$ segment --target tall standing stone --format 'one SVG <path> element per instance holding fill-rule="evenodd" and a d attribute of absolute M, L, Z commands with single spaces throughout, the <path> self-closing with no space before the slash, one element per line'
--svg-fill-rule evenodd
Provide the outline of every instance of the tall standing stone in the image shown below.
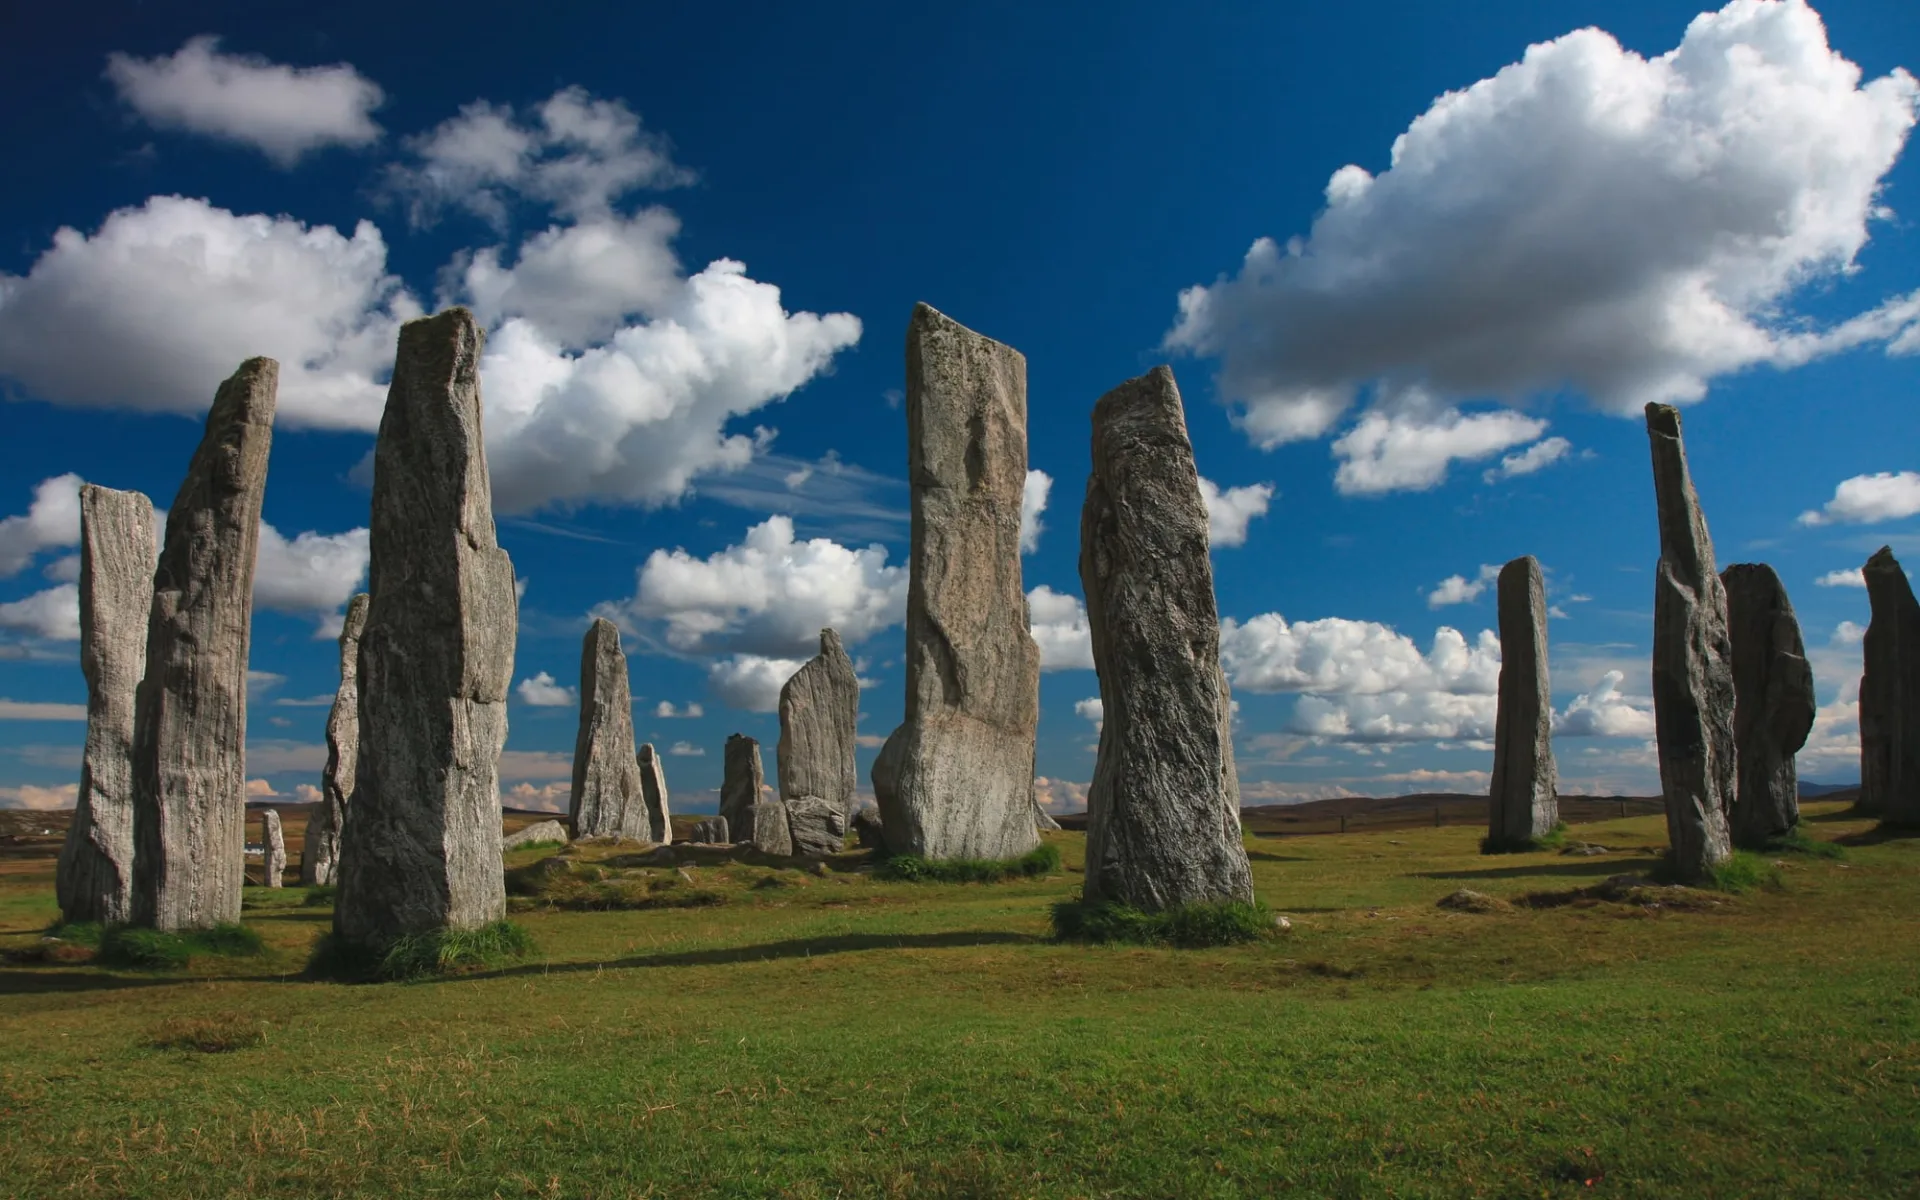
<path fill-rule="evenodd" d="M 370 603 L 359 649 L 360 749 L 351 813 L 343 834 L 333 932 L 346 942 L 379 948 L 407 934 L 478 927 L 501 917 L 505 910 L 498 762 L 507 734 L 507 696 L 513 665 L 517 610 L 512 564 L 496 542 L 484 445 L 478 367 L 484 336 L 467 309 L 456 308 L 403 325 L 375 453 L 370 542 Z"/>
<path fill-rule="evenodd" d="M 1805 744 L 1816 714 L 1813 676 L 1793 607 L 1776 572 L 1767 564 L 1733 564 L 1720 574 L 1726 595 L 1736 697 L 1734 729 L 1739 781 L 1728 821 L 1734 845 L 1758 850 L 1772 839 L 1789 833 L 1799 822 L 1798 787 L 1795 754 Z"/>
<path fill-rule="evenodd" d="M 1209 554 L 1209 525 L 1179 394 L 1171 369 L 1161 366 L 1106 393 L 1093 408 L 1092 467 L 1081 519 L 1080 569 L 1104 714 L 1089 800 L 1084 896 L 1088 902 L 1115 901 L 1150 911 L 1207 901 L 1252 901 L 1253 889 L 1240 826 L 1240 796 L 1232 747 L 1230 690 L 1220 662 L 1218 617 Z M 1034 807 L 1023 812 L 1031 830 Z"/>
<path fill-rule="evenodd" d="M 1494 758 L 1490 792 L 1489 845 L 1496 847 L 1520 847 L 1549 833 L 1558 822 L 1556 766 L 1551 745 L 1552 708 L 1547 645 L 1547 612 L 1543 576 L 1537 559 L 1525 555 L 1504 565 L 1497 580 L 1498 616 L 1502 658 L 1498 687 Z"/>
<path fill-rule="evenodd" d="M 851 813 L 856 780 L 855 743 L 860 687 L 852 664 L 833 628 L 820 631 L 820 653 L 802 666 L 782 687 L 778 708 L 781 730 L 776 754 L 780 796 L 789 806 L 805 796 L 825 800 L 845 817 Z"/>
<path fill-rule="evenodd" d="M 906 397 L 911 515 L 910 583 L 907 608 L 905 718 L 879 752 L 871 774 L 890 850 L 932 858 L 972 857 L 1003 860 L 1036 847 L 1032 774 L 1038 709 L 1039 652 L 1027 628 L 1018 531 L 1027 467 L 1025 358 L 1015 350 L 977 334 L 922 303 L 913 312 L 906 344 Z"/>
<path fill-rule="evenodd" d="M 1727 816 L 1736 789 L 1736 750 L 1732 727 L 1735 698 L 1725 592 L 1715 568 L 1713 547 L 1686 462 L 1679 413 L 1671 406 L 1650 403 L 1646 408 L 1662 550 L 1657 569 L 1652 656 L 1652 682 L 1660 772 L 1666 810 L 1672 867 L 1683 881 L 1699 881 L 1732 854 Z"/>
<path fill-rule="evenodd" d="M 656 843 L 667 844 L 672 840 L 669 799 L 663 766 L 659 755 L 652 743 L 643 743 L 636 756 L 641 785 L 641 800 L 644 817 L 644 831 L 639 836 Z"/>
<path fill-rule="evenodd" d="M 349 601 L 339 638 L 340 681 L 328 718 L 326 733 L 328 755 L 322 778 L 321 797 L 305 833 L 302 855 L 301 882 L 308 886 L 326 886 L 336 883 L 342 832 L 349 813 L 357 768 L 359 737 L 358 660 L 360 639 L 365 626 L 370 596 L 360 592 Z"/>
<path fill-rule="evenodd" d="M 239 920 L 245 864 L 247 670 L 258 534 L 276 404 L 278 363 L 254 357 L 220 385 L 207 416 L 205 431 L 171 507 L 153 584 L 143 679 L 137 692 L 133 764 L 135 853 L 132 921 L 163 930 L 202 928 Z"/>
<path fill-rule="evenodd" d="M 616 626 L 604 618 L 595 618 L 583 641 L 580 675 L 580 717 L 573 762 L 570 819 L 574 837 L 610 836 L 635 840 L 650 840 L 650 829 L 635 741 L 628 667 Z"/>
<path fill-rule="evenodd" d="M 263 884 L 271 888 L 282 888 L 287 859 L 282 821 L 278 811 L 266 807 L 262 812 L 263 838 Z"/>
<path fill-rule="evenodd" d="M 1885 824 L 1897 827 L 1920 827 L 1920 610 L 1908 579 L 1888 546 L 1874 553 L 1864 569 L 1872 616 L 1863 643 L 1864 672 L 1860 689 L 1861 764 L 1862 784 L 1860 807 L 1864 813 L 1880 816 Z"/>
<path fill-rule="evenodd" d="M 80 659 L 88 690 L 88 722 L 76 808 L 57 865 L 56 893 L 65 921 L 122 924 L 130 919 L 134 855 L 134 792 L 132 775 L 136 692 L 144 669 L 147 623 L 152 600 L 155 547 L 152 504 L 144 494 L 85 485 L 80 489 Z"/>
<path fill-rule="evenodd" d="M 733 733 L 725 743 L 720 804 L 720 815 L 727 820 L 730 835 L 736 842 L 751 840 L 752 825 L 748 810 L 763 800 L 764 774 L 759 744 L 756 739 L 742 733 Z"/>

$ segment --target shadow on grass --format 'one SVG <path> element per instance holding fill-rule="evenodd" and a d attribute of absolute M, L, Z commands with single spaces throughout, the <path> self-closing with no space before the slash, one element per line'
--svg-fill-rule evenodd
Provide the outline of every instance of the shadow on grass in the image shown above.
<path fill-rule="evenodd" d="M 888 949 L 934 949 L 1010 945 L 1050 944 L 1050 939 L 1040 935 L 1006 932 L 957 931 L 927 934 L 849 934 L 719 949 L 666 953 L 611 960 L 522 965 L 488 972 L 478 972 L 457 977 L 458 983 L 489 978 L 599 971 L 609 969 L 686 967 L 736 964 Z"/>
<path fill-rule="evenodd" d="M 1262 851 L 1249 849 L 1246 854 L 1250 860 L 1273 862 L 1302 862 L 1313 861 L 1308 858 L 1301 856 L 1293 856 L 1269 853 Z"/>
<path fill-rule="evenodd" d="M 1910 841 L 1920 838 L 1920 829 L 1909 827 L 1891 827 L 1884 825 L 1877 825 L 1866 830 L 1832 839 L 1834 844 L 1851 847 L 1878 845 L 1893 842 Z"/>
<path fill-rule="evenodd" d="M 1602 877 L 1625 873 L 1644 872 L 1658 861 L 1650 858 L 1625 858 L 1617 856 L 1597 856 L 1574 862 L 1540 864 L 1470 870 L 1414 873 L 1413 877 L 1440 880 L 1458 880 L 1520 878 L 1529 876 Z"/>
<path fill-rule="evenodd" d="M 0 971 L 0 996 L 35 995 L 123 990 L 155 987 L 200 985 L 212 981 L 223 983 L 255 983 L 298 982 L 298 976 L 285 973 L 240 976 L 234 975 L 210 976 L 180 973 L 114 973 L 98 968 L 83 971 L 54 971 L 30 968 L 8 968 Z"/>

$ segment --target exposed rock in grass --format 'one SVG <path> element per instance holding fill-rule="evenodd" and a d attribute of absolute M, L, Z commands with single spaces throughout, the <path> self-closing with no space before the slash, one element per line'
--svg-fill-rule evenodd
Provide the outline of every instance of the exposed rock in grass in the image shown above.
<path fill-rule="evenodd" d="M 1105 718 L 1089 792 L 1084 900 L 1089 904 L 1115 902 L 1150 912 L 1218 901 L 1252 902 L 1253 888 L 1241 831 L 1239 787 L 1232 749 L 1230 688 L 1220 663 L 1218 618 L 1209 550 L 1209 524 L 1177 385 L 1169 368 L 1161 366 L 1110 391 L 1096 403 L 1092 417 L 1092 466 L 1082 513 L 1080 567 Z"/>
<path fill-rule="evenodd" d="M 1039 691 L 1039 650 L 1028 629 L 1018 530 L 1027 470 L 1026 364 L 1023 356 L 920 303 L 912 315 L 907 338 L 905 399 L 912 517 L 905 641 L 906 692 L 904 721 L 884 743 L 871 771 L 887 844 L 894 853 L 934 858 L 1010 858 L 1035 846 L 1033 770 Z"/>
<path fill-rule="evenodd" d="M 301 882 L 308 886 L 331 886 L 337 882 L 340 838 L 349 814 L 358 761 L 359 735 L 358 661 L 360 639 L 365 626 L 369 595 L 360 592 L 349 601 L 339 639 L 340 682 L 329 713 L 326 731 L 328 756 L 322 778 L 321 798 L 309 820 L 302 850 Z"/>
<path fill-rule="evenodd" d="M 137 692 L 133 757 L 135 853 L 131 910 L 134 923 L 161 930 L 206 929 L 239 919 L 245 866 L 247 677 L 257 545 L 277 394 L 278 363 L 254 357 L 220 385 L 207 416 L 204 433 L 169 512 L 150 605 L 143 679 Z"/>
<path fill-rule="evenodd" d="M 1505 564 L 1498 576 L 1498 614 L 1502 654 L 1498 688 L 1494 759 L 1490 789 L 1489 846 L 1529 844 L 1549 833 L 1558 823 L 1557 776 L 1551 744 L 1552 703 L 1548 669 L 1547 612 L 1543 577 L 1537 559 L 1524 555 Z"/>
<path fill-rule="evenodd" d="M 1645 407 L 1656 491 L 1661 553 L 1657 569 L 1653 637 L 1653 689 L 1659 762 L 1673 862 L 1684 883 L 1704 880 L 1732 851 L 1727 815 L 1736 790 L 1736 755 L 1733 731 L 1735 697 L 1725 591 L 1715 568 L 1713 545 L 1687 466 L 1678 410 L 1652 402 Z"/>
<path fill-rule="evenodd" d="M 1730 834 L 1735 845 L 1756 850 L 1795 828 L 1799 820 L 1798 785 L 1795 754 L 1804 745 L 1815 718 L 1814 681 L 1793 607 L 1776 572 L 1766 564 L 1731 564 L 1721 575 L 1726 593 L 1736 699 L 1734 726 L 1739 780 L 1729 817 Z"/>
<path fill-rule="evenodd" d="M 572 766 L 569 819 L 574 836 L 611 836 L 646 840 L 652 836 L 634 733 L 628 666 L 617 629 L 608 619 L 596 617 L 584 637 L 581 656 L 579 720 Z"/>
<path fill-rule="evenodd" d="M 503 853 L 536 843 L 552 843 L 564 846 L 571 841 L 567 825 L 557 820 L 546 820 L 531 824 L 510 835 L 504 835 L 502 843 Z"/>
<path fill-rule="evenodd" d="M 1473 890 L 1462 888 L 1438 900 L 1438 907 L 1448 910 L 1475 913 L 1489 913 L 1506 910 L 1511 906 L 1507 902 Z"/>
<path fill-rule="evenodd" d="M 55 890 L 65 921 L 123 923 L 130 919 L 134 855 L 133 770 L 136 694 L 144 669 L 155 552 L 152 503 L 144 494 L 85 485 L 80 490 L 80 665 L 88 687 L 87 727 L 76 806 L 58 861 Z"/>
<path fill-rule="evenodd" d="M 469 311 L 458 307 L 403 326 L 374 458 L 369 605 L 360 651 L 361 744 L 352 809 L 343 833 L 334 925 L 339 954 L 382 953 L 400 941 L 491 928 L 504 914 L 498 760 L 506 738 L 517 616 L 513 566 L 496 541 L 483 438 L 479 361 L 485 337 Z"/>

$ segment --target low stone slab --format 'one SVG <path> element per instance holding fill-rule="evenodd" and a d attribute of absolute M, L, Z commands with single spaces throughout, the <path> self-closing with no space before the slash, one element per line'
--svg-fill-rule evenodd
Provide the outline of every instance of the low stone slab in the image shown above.
<path fill-rule="evenodd" d="M 793 853 L 805 855 L 823 856 L 841 852 L 845 848 L 846 820 L 842 807 L 834 802 L 817 796 L 802 796 L 786 801 L 786 806 Z"/>
<path fill-rule="evenodd" d="M 728 823 L 725 817 L 713 817 L 700 820 L 693 827 L 691 840 L 696 843 L 711 844 L 730 844 Z"/>
<path fill-rule="evenodd" d="M 558 820 L 546 820 L 529 825 L 518 831 L 504 836 L 502 842 L 503 854 L 528 844 L 552 842 L 567 844 L 571 841 L 566 824 Z"/>
<path fill-rule="evenodd" d="M 795 852 L 786 804 L 778 801 L 764 801 L 750 807 L 747 813 L 746 840 L 761 852 L 788 857 Z"/>

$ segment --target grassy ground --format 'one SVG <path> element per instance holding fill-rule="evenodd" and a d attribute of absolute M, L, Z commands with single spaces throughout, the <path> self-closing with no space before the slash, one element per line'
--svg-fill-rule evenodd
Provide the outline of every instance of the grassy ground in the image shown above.
<path fill-rule="evenodd" d="M 1523 902 L 1651 866 L 1663 832 L 1658 817 L 1575 825 L 1573 837 L 1616 848 L 1597 858 L 1538 853 L 1485 859 L 1471 827 L 1249 840 L 1259 896 L 1293 928 L 1272 941 L 1207 951 L 1060 945 L 1047 940 L 1049 905 L 1078 891 L 1081 835 L 1051 834 L 1065 861 L 1057 875 L 988 885 L 876 882 L 852 855 L 824 876 L 760 867 L 688 867 L 721 904 L 573 912 L 522 900 L 513 916 L 541 947 L 527 965 L 443 981 L 359 986 L 301 981 L 296 975 L 328 913 L 298 889 L 250 894 L 247 922 L 267 943 L 256 958 L 196 957 L 184 971 L 120 971 L 60 960 L 0 967 L 0 1188 L 19 1196 L 1048 1197 L 1404 1196 L 1886 1197 L 1920 1193 L 1920 841 L 1875 841 L 1832 805 L 1810 805 L 1814 838 L 1852 842 L 1843 859 L 1784 854 L 1774 884 L 1706 906 Z M 0 858 L 0 949 L 30 953 L 53 916 L 51 843 Z M 1434 902 L 1462 886 L 1519 904 L 1486 914 L 1443 911 Z"/>

